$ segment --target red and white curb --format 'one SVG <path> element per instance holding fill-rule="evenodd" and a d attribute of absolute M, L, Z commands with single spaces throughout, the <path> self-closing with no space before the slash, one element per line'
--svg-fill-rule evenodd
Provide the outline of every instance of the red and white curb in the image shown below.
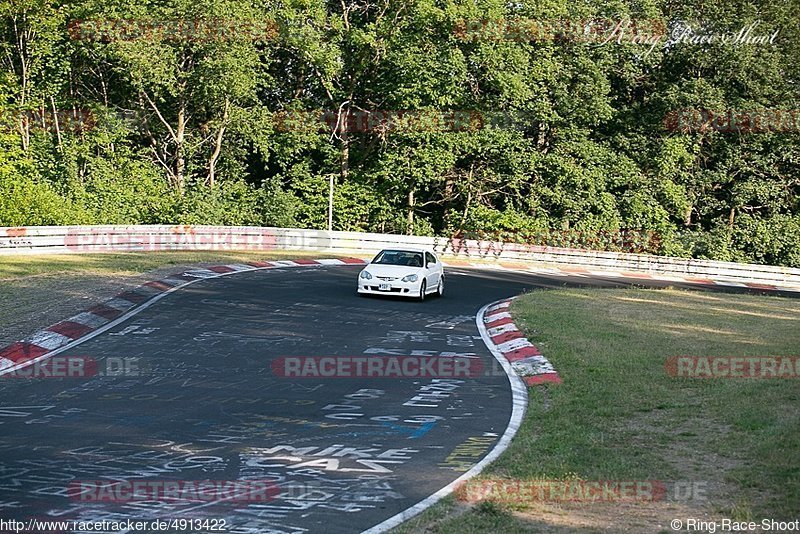
<path fill-rule="evenodd" d="M 418 515 L 458 489 L 465 482 L 481 473 L 488 465 L 499 457 L 508 447 L 522 424 L 528 401 L 528 392 L 526 384 L 490 337 L 487 327 L 487 315 L 507 314 L 508 301 L 494 302 L 486 305 L 478 311 L 475 318 L 477 327 L 482 339 L 493 356 L 505 372 L 509 382 L 512 395 L 512 410 L 509 422 L 504 432 L 495 446 L 488 454 L 466 472 L 436 492 L 421 501 L 363 532 L 360 534 L 379 534 L 387 531 Z"/>
<path fill-rule="evenodd" d="M 738 287 L 766 291 L 800 292 L 800 286 L 788 286 L 751 282 L 745 282 L 739 279 L 711 278 L 700 276 L 682 276 L 653 273 L 589 269 L 576 267 L 552 268 L 539 267 L 523 263 L 512 263 L 500 262 L 492 264 L 454 260 L 444 261 L 444 265 L 452 267 L 464 267 L 522 272 L 552 276 L 590 278 L 604 277 L 617 278 L 624 278 L 673 282 L 698 285 L 713 286 Z"/>
<path fill-rule="evenodd" d="M 508 310 L 513 298 L 502 301 L 487 308 L 483 318 L 487 335 L 496 348 L 511 365 L 513 369 L 523 380 L 528 386 L 545 383 L 562 383 L 561 379 L 551 363 L 544 357 L 534 344 L 529 341 L 514 323 Z"/>
<path fill-rule="evenodd" d="M 62 321 L 37 332 L 23 340 L 14 343 L 0 350 L 0 375 L 10 373 L 47 358 L 116 325 L 130 316 L 133 311 L 138 311 L 147 307 L 167 294 L 203 279 L 214 278 L 240 272 L 291 267 L 322 266 L 329 265 L 366 264 L 364 260 L 356 258 L 344 258 L 342 259 L 307 259 L 254 262 L 214 266 L 201 269 L 196 269 L 173 275 L 161 280 L 148 282 L 136 288 L 123 292 L 108 300 Z"/>

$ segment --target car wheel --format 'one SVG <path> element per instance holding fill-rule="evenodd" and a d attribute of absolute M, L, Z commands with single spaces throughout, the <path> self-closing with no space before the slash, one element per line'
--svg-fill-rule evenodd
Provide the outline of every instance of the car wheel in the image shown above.
<path fill-rule="evenodd" d="M 423 280 L 421 285 L 419 298 L 420 302 L 425 300 L 426 292 L 426 282 L 427 281 Z"/>
<path fill-rule="evenodd" d="M 443 296 L 444 288 L 444 279 L 445 278 L 441 277 L 440 278 L 437 289 L 437 294 L 438 298 Z"/>

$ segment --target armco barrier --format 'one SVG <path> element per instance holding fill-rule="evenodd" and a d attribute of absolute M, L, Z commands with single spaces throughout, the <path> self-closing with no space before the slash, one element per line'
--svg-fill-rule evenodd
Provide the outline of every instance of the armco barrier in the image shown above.
<path fill-rule="evenodd" d="M 462 260 L 486 260 L 505 263 L 518 262 L 556 265 L 563 269 L 587 269 L 723 280 L 736 282 L 800 287 L 800 269 L 750 264 L 744 264 L 627 253 L 558 248 L 493 241 L 439 237 L 428 237 L 283 228 L 168 225 L 125 226 L 0 227 L 0 254 L 32 254 L 188 250 L 285 250 L 314 251 L 341 254 L 371 255 L 386 247 L 404 245 L 427 247 L 447 257 Z"/>

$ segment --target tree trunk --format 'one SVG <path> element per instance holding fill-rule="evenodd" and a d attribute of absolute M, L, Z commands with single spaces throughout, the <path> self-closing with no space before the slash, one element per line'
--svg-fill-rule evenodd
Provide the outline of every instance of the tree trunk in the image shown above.
<path fill-rule="evenodd" d="M 62 142 L 62 138 L 60 128 L 59 119 L 59 115 L 56 108 L 55 101 L 52 95 L 50 97 L 51 107 L 53 115 L 53 124 L 57 137 L 57 148 L 59 152 L 63 152 Z"/>
<path fill-rule="evenodd" d="M 179 194 L 183 195 L 185 184 L 185 149 L 184 145 L 185 137 L 185 129 L 186 125 L 185 120 L 185 104 L 181 103 L 181 106 L 178 111 L 176 130 L 175 134 L 176 152 L 175 179 L 175 185 L 178 190 Z"/>
<path fill-rule="evenodd" d="M 414 216 L 415 196 L 414 191 L 415 190 L 411 189 L 408 194 L 407 219 L 407 231 L 408 235 L 414 235 Z"/>
<path fill-rule="evenodd" d="M 341 176 L 342 180 L 346 180 L 348 176 L 349 172 L 349 154 L 350 144 L 349 135 L 346 129 L 347 127 L 346 125 L 345 128 L 341 133 L 342 150 L 341 153 Z"/>
<path fill-rule="evenodd" d="M 345 183 L 349 174 L 349 163 L 350 141 L 348 128 L 349 124 L 347 117 L 349 111 L 346 107 L 344 110 L 344 115 L 342 115 L 342 107 L 340 107 L 337 119 L 336 130 L 333 132 L 338 135 L 341 141 L 341 160 L 340 175 L 342 183 Z M 335 183 L 335 179 L 331 175 L 329 187 L 329 225 L 328 223 L 329 230 L 332 230 L 333 210 L 333 200 Z"/>
<path fill-rule="evenodd" d="M 214 150 L 209 160 L 209 165 L 207 181 L 209 187 L 213 188 L 215 184 L 215 169 L 221 150 L 223 138 L 228 118 L 230 103 L 226 97 L 222 120 L 222 122 L 216 136 Z"/>
<path fill-rule="evenodd" d="M 21 111 L 21 116 L 19 120 L 20 131 L 23 150 L 27 152 L 30 146 L 30 119 L 25 112 L 25 107 L 28 101 L 27 97 L 29 92 L 30 79 L 28 56 L 28 30 L 19 28 L 17 17 L 13 18 L 13 27 L 16 40 L 16 48 L 20 63 L 20 95 L 19 108 Z M 14 70 L 12 60 L 12 71 Z"/>

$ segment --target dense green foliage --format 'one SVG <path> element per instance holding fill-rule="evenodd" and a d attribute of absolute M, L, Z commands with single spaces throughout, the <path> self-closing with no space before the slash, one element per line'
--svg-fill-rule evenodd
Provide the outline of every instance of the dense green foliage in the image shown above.
<path fill-rule="evenodd" d="M 298 0 L 255 2 L 248 0 L 0 0 L 0 123 L 0 225 L 124 223 L 242 224 L 325 228 L 330 177 L 334 179 L 334 229 L 431 235 L 470 232 L 529 234 L 631 230 L 658 233 L 658 253 L 800 266 L 800 135 L 796 132 L 725 132 L 709 128 L 687 131 L 666 129 L 665 116 L 684 108 L 716 110 L 800 109 L 800 5 L 797 0 L 773 2 L 750 0 L 648 0 L 578 3 L 561 0 L 505 2 L 498 0 Z M 668 33 L 656 46 L 622 39 L 603 42 L 570 38 L 534 39 L 510 33 L 464 36 L 464 21 L 583 20 L 594 18 L 648 20 Z M 415 127 L 349 132 L 294 126 L 286 119 L 310 110 L 475 111 L 500 119 L 456 131 Z M 705 34 L 734 34 L 754 22 L 756 34 L 774 36 L 767 44 L 667 42 L 685 24 Z M 71 128 L 69 110 L 90 110 L 92 127 Z"/>

